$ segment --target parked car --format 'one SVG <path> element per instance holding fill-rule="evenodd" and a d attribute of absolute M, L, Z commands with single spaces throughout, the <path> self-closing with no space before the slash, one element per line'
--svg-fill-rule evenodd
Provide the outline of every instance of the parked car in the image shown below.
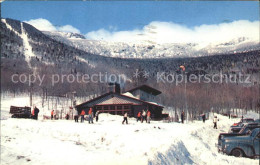
<path fill-rule="evenodd" d="M 238 133 L 245 124 L 250 123 L 254 123 L 254 119 L 250 118 L 246 118 L 242 120 L 241 118 L 240 122 L 236 123 L 233 124 L 230 128 L 229 133 Z"/>
<path fill-rule="evenodd" d="M 241 119 L 240 123 L 241 122 L 246 123 L 253 123 L 254 121 L 254 119 L 252 118 L 244 118 L 246 119 Z"/>
<path fill-rule="evenodd" d="M 251 133 L 253 129 L 258 128 L 260 128 L 260 123 L 248 123 L 250 124 L 245 124 L 241 129 L 238 134 L 250 134 Z"/>
<path fill-rule="evenodd" d="M 253 122 L 256 123 L 260 123 L 260 119 L 257 119 Z"/>
<path fill-rule="evenodd" d="M 260 156 L 260 146 L 259 148 L 260 142 L 260 128 L 255 128 L 250 135 L 237 136 L 233 136 L 227 137 L 222 141 L 221 145 L 218 145 L 218 151 L 222 152 L 226 154 L 231 155 L 238 157 L 243 157 L 241 156 L 250 157 L 255 157 Z"/>
<path fill-rule="evenodd" d="M 260 124 L 256 123 L 252 123 L 248 124 L 245 124 L 242 128 L 238 133 L 220 133 L 218 139 L 218 145 L 221 146 L 223 142 L 225 139 L 225 138 L 233 136 L 242 136 L 251 134 L 252 130 L 257 129 L 255 128 L 260 128 Z"/>

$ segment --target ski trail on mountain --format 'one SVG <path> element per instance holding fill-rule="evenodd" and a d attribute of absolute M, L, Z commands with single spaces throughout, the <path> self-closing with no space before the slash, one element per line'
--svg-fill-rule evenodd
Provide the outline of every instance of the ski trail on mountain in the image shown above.
<path fill-rule="evenodd" d="M 7 23 L 5 19 L 2 19 L 2 22 L 6 24 L 6 26 L 9 30 L 14 32 L 14 33 L 20 37 L 21 37 L 20 33 L 19 33 L 12 28 L 12 26 Z"/>
<path fill-rule="evenodd" d="M 2 19 L 2 22 L 6 24 L 6 26 L 9 30 L 14 32 L 17 36 L 21 37 L 23 41 L 24 51 L 25 59 L 30 69 L 32 68 L 31 65 L 30 60 L 31 62 L 31 57 L 36 57 L 36 55 L 32 52 L 32 48 L 30 44 L 29 45 L 29 40 L 27 34 L 26 35 L 25 30 L 23 26 L 23 24 L 21 21 L 21 30 L 22 34 L 21 34 L 12 28 L 12 26 L 7 23 L 5 19 Z"/>
<path fill-rule="evenodd" d="M 23 24 L 21 21 L 21 30 L 22 32 L 21 37 L 23 40 L 24 49 L 25 59 L 27 62 L 29 66 L 29 68 L 33 68 L 31 66 L 30 60 L 31 62 L 31 57 L 35 57 L 35 55 L 32 51 L 32 48 L 30 44 L 29 45 L 29 40 L 27 34 L 26 35 L 25 30 L 23 26 Z"/>

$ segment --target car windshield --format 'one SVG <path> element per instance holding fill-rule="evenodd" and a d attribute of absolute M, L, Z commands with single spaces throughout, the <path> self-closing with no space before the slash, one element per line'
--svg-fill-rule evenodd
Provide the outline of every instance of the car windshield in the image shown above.
<path fill-rule="evenodd" d="M 244 122 L 249 123 L 251 123 L 255 121 L 252 119 L 244 119 Z"/>

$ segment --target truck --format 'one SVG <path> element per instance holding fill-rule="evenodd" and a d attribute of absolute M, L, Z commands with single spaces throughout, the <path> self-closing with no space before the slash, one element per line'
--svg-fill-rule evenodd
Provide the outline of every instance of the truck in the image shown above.
<path fill-rule="evenodd" d="M 24 107 L 10 106 L 10 114 L 12 114 L 12 116 L 10 117 L 15 118 L 31 118 L 31 107 L 27 107 L 27 106 Z"/>
<path fill-rule="evenodd" d="M 260 155 L 260 128 L 255 128 L 250 135 L 237 136 L 233 136 L 227 137 L 222 141 L 221 145 L 218 145 L 218 151 L 221 152 L 222 152 L 228 155 L 232 155 L 238 157 L 251 157 L 249 158 L 259 157 Z"/>

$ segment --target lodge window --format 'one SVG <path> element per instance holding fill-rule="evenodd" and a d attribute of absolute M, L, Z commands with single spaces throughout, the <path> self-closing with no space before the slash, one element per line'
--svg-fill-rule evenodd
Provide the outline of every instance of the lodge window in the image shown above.
<path fill-rule="evenodd" d="M 117 106 L 117 109 L 120 110 L 122 109 L 122 106 Z"/>
<path fill-rule="evenodd" d="M 110 108 L 108 106 L 104 106 L 104 110 L 108 110 Z"/>
<path fill-rule="evenodd" d="M 97 110 L 101 110 L 103 108 L 101 106 L 97 106 L 96 108 Z"/>
<path fill-rule="evenodd" d="M 129 109 L 129 106 L 127 105 L 123 107 L 125 108 L 123 109 Z"/>
<path fill-rule="evenodd" d="M 115 110 L 115 106 L 110 106 L 110 110 Z"/>

